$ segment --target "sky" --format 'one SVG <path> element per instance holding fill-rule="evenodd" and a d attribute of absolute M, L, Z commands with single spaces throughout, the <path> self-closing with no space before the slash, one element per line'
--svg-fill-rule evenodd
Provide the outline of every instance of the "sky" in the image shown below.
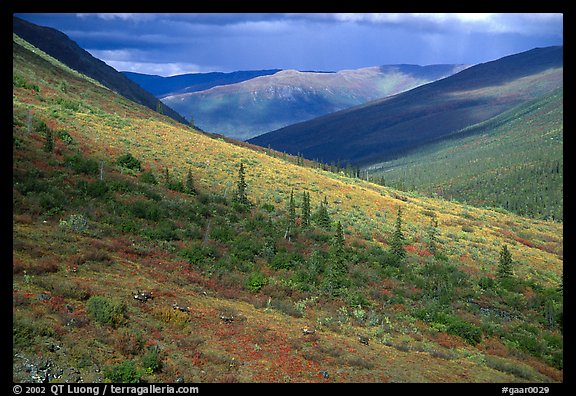
<path fill-rule="evenodd" d="M 99 13 L 85 14 L 75 13 L 14 14 L 35 24 L 57 28 L 93 55 L 118 70 L 168 76 L 188 73 L 229 72 L 240 70 L 283 69 L 333 71 L 391 64 L 477 64 L 534 48 L 563 44 L 563 15 L 548 13 L 477 13 L 443 14 L 389 13 L 385 14 L 351 13 L 315 13 L 311 14 L 267 13 Z"/>

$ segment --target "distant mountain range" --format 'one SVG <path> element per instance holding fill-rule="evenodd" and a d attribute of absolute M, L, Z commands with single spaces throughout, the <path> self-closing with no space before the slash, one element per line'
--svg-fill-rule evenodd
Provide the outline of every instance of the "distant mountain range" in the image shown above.
<path fill-rule="evenodd" d="M 327 162 L 362 165 L 395 158 L 421 146 L 447 138 L 466 127 L 489 119 L 513 107 L 563 86 L 563 46 L 535 49 L 471 67 L 451 76 L 416 88 L 406 92 L 279 129 L 251 139 L 250 143 L 293 154 L 301 154 L 307 158 Z"/>
<path fill-rule="evenodd" d="M 227 73 L 221 72 L 199 73 L 191 73 L 166 77 L 125 71 L 122 73 L 158 98 L 185 93 L 195 92 L 209 89 L 215 86 L 232 84 L 237 83 L 257 77 L 277 73 L 282 69 L 271 69 L 269 70 L 260 70 L 238 71 Z"/>
<path fill-rule="evenodd" d="M 182 123 L 188 122 L 181 115 L 164 104 L 153 95 L 131 80 L 104 62 L 94 57 L 63 33 L 55 29 L 34 24 L 13 16 L 13 32 L 49 55 L 57 59 L 72 69 L 94 79 L 106 87 L 131 100 L 168 116 Z"/>
<path fill-rule="evenodd" d="M 218 73 L 190 74 L 171 77 L 150 76 L 132 73 L 124 73 L 129 77 L 157 96 L 166 104 L 204 130 L 243 140 L 272 130 L 404 91 L 453 74 L 467 67 L 467 65 L 434 65 L 428 66 L 406 65 L 387 65 L 334 72 L 318 72 L 287 70 L 265 70 Z"/>

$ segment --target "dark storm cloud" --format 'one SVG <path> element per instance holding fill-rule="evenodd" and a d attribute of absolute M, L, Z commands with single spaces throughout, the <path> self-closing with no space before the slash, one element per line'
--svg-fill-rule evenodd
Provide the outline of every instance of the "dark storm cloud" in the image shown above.
<path fill-rule="evenodd" d="M 164 75 L 197 72 L 277 68 L 307 70 L 337 70 L 395 63 L 431 64 L 436 63 L 478 63 L 541 46 L 562 45 L 562 14 L 340 14 L 336 13 L 298 14 L 225 14 L 109 14 L 24 14 L 18 15 L 40 25 L 55 27 L 64 32 L 84 48 L 117 69 Z"/>

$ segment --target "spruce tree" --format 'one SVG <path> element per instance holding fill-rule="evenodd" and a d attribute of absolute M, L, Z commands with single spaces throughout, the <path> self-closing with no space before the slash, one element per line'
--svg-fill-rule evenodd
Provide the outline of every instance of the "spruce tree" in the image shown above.
<path fill-rule="evenodd" d="M 390 241 L 390 253 L 394 255 L 400 262 L 406 257 L 406 252 L 404 248 L 405 238 L 402 231 L 402 226 L 401 209 L 402 208 L 398 207 L 397 218 L 395 224 L 395 229 Z"/>
<path fill-rule="evenodd" d="M 296 222 L 296 212 L 294 199 L 293 190 L 292 188 L 289 201 L 289 222 L 290 226 L 294 226 Z"/>
<path fill-rule="evenodd" d="M 37 130 L 40 134 L 44 134 L 45 140 L 44 147 L 44 151 L 49 153 L 53 152 L 54 148 L 54 138 L 53 133 L 50 127 L 48 127 L 46 123 L 42 121 L 41 121 L 37 129 Z"/>
<path fill-rule="evenodd" d="M 331 228 L 331 220 L 328 212 L 327 205 L 327 200 L 325 196 L 324 202 L 321 202 L 319 207 L 316 213 L 315 214 L 315 220 L 318 225 L 322 228 L 329 231 Z"/>
<path fill-rule="evenodd" d="M 244 167 L 242 162 L 240 162 L 236 194 L 234 198 L 234 201 L 242 205 L 249 205 L 248 197 L 246 192 L 247 184 L 245 180 L 245 174 Z"/>
<path fill-rule="evenodd" d="M 286 239 L 291 240 L 292 232 L 294 226 L 295 228 L 296 222 L 296 212 L 294 198 L 293 194 L 293 190 L 292 188 L 291 192 L 288 205 L 288 217 L 287 222 L 288 222 L 284 237 Z"/>
<path fill-rule="evenodd" d="M 500 255 L 497 273 L 498 278 L 503 279 L 509 278 L 513 276 L 512 263 L 512 259 L 511 254 L 508 249 L 506 244 L 501 249 Z"/>
<path fill-rule="evenodd" d="M 332 242 L 333 250 L 340 255 L 340 253 L 343 253 L 344 249 L 344 236 L 342 226 L 340 221 L 338 221 L 336 227 L 336 231 Z"/>
<path fill-rule="evenodd" d="M 168 189 L 169 188 L 171 180 L 170 177 L 170 175 L 168 167 L 166 167 L 164 171 L 164 179 L 165 185 Z"/>
<path fill-rule="evenodd" d="M 428 231 L 428 249 L 434 256 L 438 251 L 438 222 L 436 216 L 434 215 L 431 219 L 430 225 Z"/>
<path fill-rule="evenodd" d="M 302 216 L 302 226 L 305 227 L 309 227 L 310 225 L 310 195 L 306 190 L 303 194 Z"/>
<path fill-rule="evenodd" d="M 330 249 L 330 261 L 326 272 L 326 276 L 323 283 L 326 290 L 334 296 L 342 294 L 350 284 L 350 280 L 348 278 L 348 271 L 346 262 L 343 230 L 340 222 L 339 221 L 336 226 L 336 231 L 332 241 L 332 245 Z"/>
<path fill-rule="evenodd" d="M 194 182 L 191 170 L 189 168 L 186 181 L 185 190 L 187 194 L 192 195 L 196 194 L 196 190 L 194 184 Z"/>

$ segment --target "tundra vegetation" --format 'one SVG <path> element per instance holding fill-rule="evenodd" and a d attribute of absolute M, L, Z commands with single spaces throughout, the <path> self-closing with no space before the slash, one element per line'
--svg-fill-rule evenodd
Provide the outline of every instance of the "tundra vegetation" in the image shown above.
<path fill-rule="evenodd" d="M 235 145 L 199 132 L 132 102 L 76 74 L 15 36 L 13 52 L 13 243 L 13 381 L 159 382 L 559 382 L 563 377 L 562 224 L 518 216 L 400 191 L 297 163 L 298 159 L 243 144 Z M 49 129 L 53 148 L 45 150 Z M 513 269 L 501 277 L 503 265 Z M 135 299 L 134 294 L 154 297 Z"/>

